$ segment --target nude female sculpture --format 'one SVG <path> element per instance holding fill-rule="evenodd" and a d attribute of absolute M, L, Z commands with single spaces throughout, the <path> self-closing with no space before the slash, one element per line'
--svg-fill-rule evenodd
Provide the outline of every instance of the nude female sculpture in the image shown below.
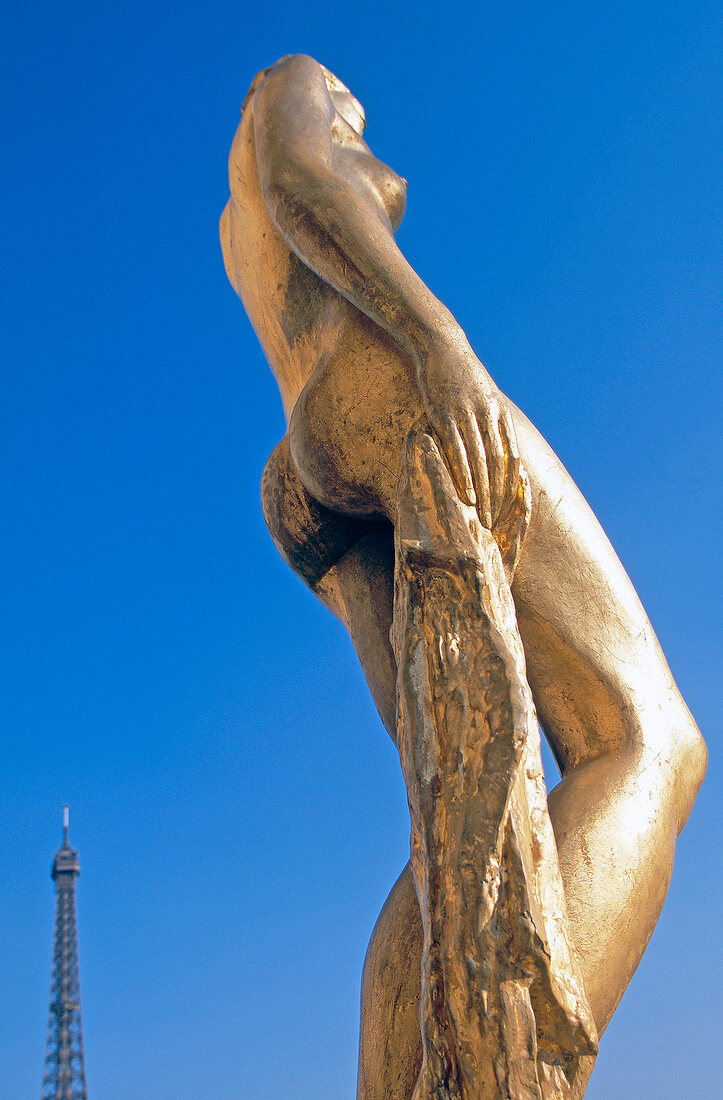
<path fill-rule="evenodd" d="M 686 822 L 705 771 L 706 747 L 677 689 L 643 608 L 600 526 L 562 465 L 528 420 L 496 387 L 453 318 L 408 265 L 393 239 L 405 211 L 406 182 L 375 158 L 363 140 L 364 109 L 339 80 L 309 57 L 296 55 L 257 75 L 246 98 L 229 163 L 231 197 L 220 222 L 226 272 L 248 312 L 280 388 L 289 429 L 267 463 L 262 488 L 265 517 L 283 557 L 348 628 L 382 719 L 400 749 L 412 819 L 412 860 L 391 891 L 369 944 L 363 979 L 358 1100 L 573 1098 L 583 1094 L 601 1034 L 642 956 L 668 891 L 676 837 Z M 534 709 L 564 775 L 544 806 Z"/>

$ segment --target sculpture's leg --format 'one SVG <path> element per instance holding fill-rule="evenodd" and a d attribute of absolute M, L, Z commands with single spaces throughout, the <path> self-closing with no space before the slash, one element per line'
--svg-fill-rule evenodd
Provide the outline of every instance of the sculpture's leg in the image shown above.
<path fill-rule="evenodd" d="M 527 658 L 528 678 L 540 717 L 562 766 L 563 780 L 550 794 L 549 809 L 555 830 L 573 940 L 583 972 L 585 987 L 600 1033 L 607 1024 L 639 962 L 658 919 L 671 877 L 675 842 L 690 813 L 705 772 L 707 749 L 677 688 L 644 609 L 610 543 L 576 485 L 537 430 L 517 411 L 515 421 L 520 448 L 533 488 L 532 517 L 512 587 Z M 672 583 L 685 590 L 685 563 Z"/>
<path fill-rule="evenodd" d="M 398 737 L 412 820 L 412 866 L 424 927 L 421 1006 L 423 1061 L 414 1100 L 561 1100 L 582 1095 L 597 1035 L 565 929 L 565 906 L 553 835 L 547 812 L 535 712 L 525 675 L 524 657 L 503 560 L 495 540 L 480 525 L 473 510 L 460 504 L 432 437 L 421 428 L 408 436 L 400 472 L 397 501 L 394 636 L 398 667 Z M 513 567 L 526 518 L 523 498 L 498 535 L 509 569 Z"/>
<path fill-rule="evenodd" d="M 527 656 L 527 671 L 537 707 L 564 770 L 565 780 L 550 794 L 549 809 L 556 836 L 567 905 L 569 927 L 598 1029 L 602 1032 L 639 961 L 660 912 L 669 881 L 675 839 L 690 812 L 705 771 L 705 746 L 672 678 L 639 600 L 594 515 L 548 445 L 520 413 L 515 421 L 524 462 L 534 488 L 532 518 L 513 586 L 519 625 Z M 408 866 L 399 878 L 377 922 L 364 966 L 359 1100 L 409 1100 L 421 1060 L 414 977 L 421 955 L 422 919 Z M 373 685 L 381 713 L 392 711 L 394 683 L 390 678 L 383 691 Z M 369 601 L 380 621 L 379 636 L 391 622 L 389 600 Z M 368 662 L 360 638 L 356 644 L 363 666 Z"/>

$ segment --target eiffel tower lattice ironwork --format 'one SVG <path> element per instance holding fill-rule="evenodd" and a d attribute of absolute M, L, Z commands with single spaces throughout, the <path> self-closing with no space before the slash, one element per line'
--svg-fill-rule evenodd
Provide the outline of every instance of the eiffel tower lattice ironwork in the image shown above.
<path fill-rule="evenodd" d="M 80 990 L 75 900 L 75 884 L 80 868 L 77 854 L 68 844 L 68 806 L 63 811 L 64 840 L 62 846 L 55 855 L 51 873 L 55 882 L 56 896 L 54 941 L 47 1042 L 41 1100 L 87 1100 L 81 1023 Z"/>

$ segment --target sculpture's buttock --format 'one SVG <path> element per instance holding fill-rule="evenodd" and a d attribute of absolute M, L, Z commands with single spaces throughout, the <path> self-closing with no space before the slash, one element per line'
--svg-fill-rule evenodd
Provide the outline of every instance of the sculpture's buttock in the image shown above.
<path fill-rule="evenodd" d="M 392 518 L 401 444 L 423 409 L 412 381 L 412 366 L 405 363 L 395 342 L 350 305 L 350 315 L 334 352 L 316 368 L 296 403 L 289 424 L 291 451 L 297 469 L 309 492 L 327 507 L 346 514 Z"/>

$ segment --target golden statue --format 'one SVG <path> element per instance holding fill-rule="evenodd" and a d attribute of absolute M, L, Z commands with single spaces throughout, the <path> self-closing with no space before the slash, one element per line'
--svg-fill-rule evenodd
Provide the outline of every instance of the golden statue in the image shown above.
<path fill-rule="evenodd" d="M 400 752 L 412 823 L 411 858 L 388 897 L 369 944 L 363 977 L 358 1100 L 572 1100 L 583 1095 L 602 1033 L 642 956 L 660 913 L 670 879 L 675 844 L 705 773 L 706 751 L 631 583 L 586 502 L 548 445 L 491 379 L 453 317 L 412 270 L 393 239 L 405 211 L 406 181 L 374 157 L 363 139 L 364 109 L 340 80 L 308 56 L 293 56 L 256 75 L 247 96 L 229 160 L 231 196 L 220 221 L 227 275 L 243 301 L 279 385 L 289 429 L 263 471 L 262 496 L 267 525 L 283 558 L 348 629 L 379 711 Z M 564 777 L 547 798 L 540 759 L 538 716 Z"/>

